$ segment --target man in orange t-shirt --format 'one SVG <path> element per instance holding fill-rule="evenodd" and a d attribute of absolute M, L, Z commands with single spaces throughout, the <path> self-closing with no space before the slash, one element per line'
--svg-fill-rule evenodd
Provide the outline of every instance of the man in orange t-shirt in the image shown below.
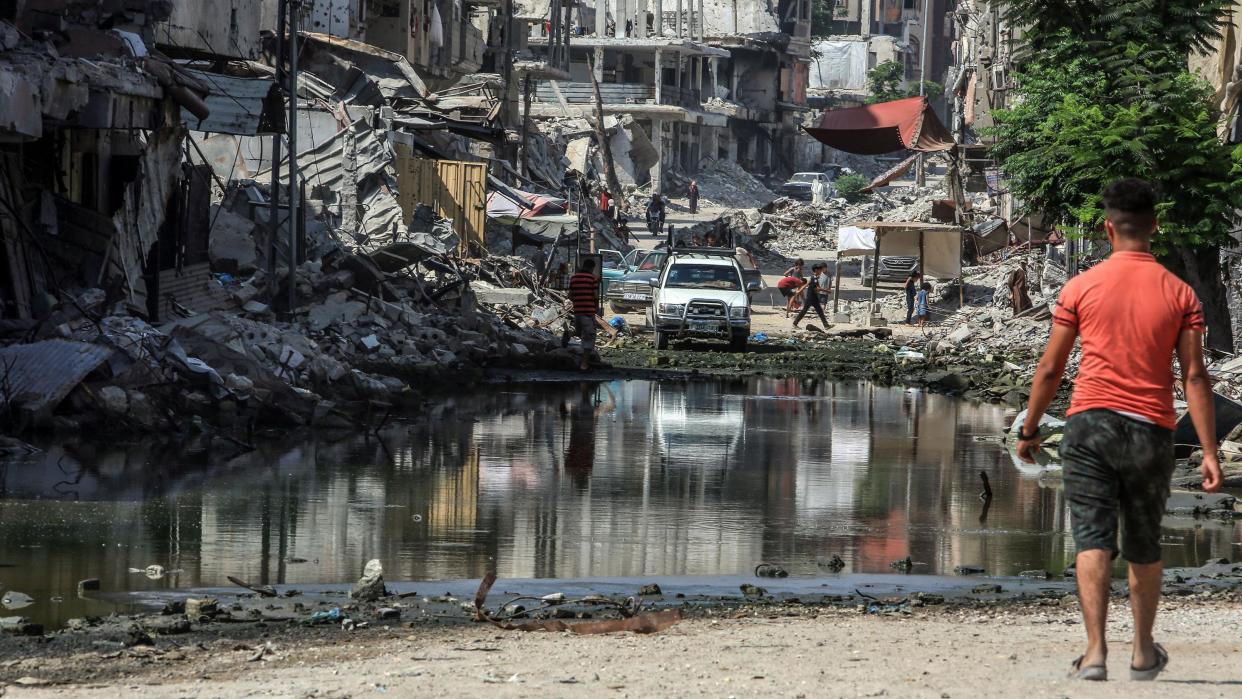
<path fill-rule="evenodd" d="M 1019 435 L 1018 454 L 1024 461 L 1033 462 L 1040 440 L 1039 421 L 1055 395 L 1076 339 L 1081 339 L 1082 358 L 1060 447 L 1064 488 L 1077 552 L 1076 575 L 1087 640 L 1087 651 L 1074 662 L 1071 677 L 1088 680 L 1107 680 L 1105 627 L 1109 600 L 1112 559 L 1120 553 L 1129 563 L 1129 588 L 1135 630 L 1130 672 L 1132 680 L 1154 680 L 1169 662 L 1167 652 L 1151 638 L 1162 582 L 1160 534 L 1174 466 L 1173 355 L 1180 363 L 1189 410 L 1204 452 L 1202 467 L 1204 491 L 1215 492 L 1221 485 L 1211 387 L 1203 359 L 1204 320 L 1200 304 L 1191 288 L 1160 265 L 1151 253 L 1151 239 L 1157 228 L 1155 191 L 1148 182 L 1131 178 L 1111 184 L 1103 194 L 1106 232 L 1113 252 L 1106 261 L 1069 281 L 1056 304 L 1050 340 L 1034 376 L 1028 413 Z"/>

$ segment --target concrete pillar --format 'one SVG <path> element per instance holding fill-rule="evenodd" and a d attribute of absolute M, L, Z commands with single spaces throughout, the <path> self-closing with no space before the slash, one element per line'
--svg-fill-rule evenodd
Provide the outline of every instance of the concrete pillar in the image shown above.
<path fill-rule="evenodd" d="M 655 0 L 654 21 L 655 34 L 659 36 L 664 36 L 663 15 L 663 0 Z"/>
<path fill-rule="evenodd" d="M 684 37 L 683 26 L 683 0 L 677 0 L 676 7 L 676 21 L 675 25 L 676 35 L 679 38 Z"/>
<path fill-rule="evenodd" d="M 606 34 L 607 0 L 596 0 L 595 25 L 595 36 L 603 38 Z"/>
<path fill-rule="evenodd" d="M 662 186 L 662 167 L 665 153 L 663 137 L 663 120 L 657 118 L 653 118 L 650 138 L 656 150 L 657 156 L 657 160 L 650 172 L 653 193 L 663 193 Z"/>
<path fill-rule="evenodd" d="M 731 132 L 728 136 L 727 147 L 729 161 L 737 162 L 738 156 L 738 146 L 736 137 Z"/>
<path fill-rule="evenodd" d="M 683 85 L 683 74 L 685 70 L 685 56 L 680 51 L 676 53 L 675 82 L 679 92 Z"/>
<path fill-rule="evenodd" d="M 711 57 L 712 89 L 712 97 L 715 97 L 721 86 L 722 88 L 721 78 L 719 70 L 720 66 L 720 59 L 717 57 Z"/>
<path fill-rule="evenodd" d="M 713 160 L 719 159 L 719 147 L 720 127 L 704 127 L 705 137 L 704 155 Z"/>
<path fill-rule="evenodd" d="M 872 10 L 873 0 L 863 0 L 861 4 L 861 13 L 860 20 L 862 37 L 866 38 L 871 35 L 871 30 Z"/>
<path fill-rule="evenodd" d="M 598 47 L 594 49 L 594 67 L 595 79 L 600 82 L 603 82 L 604 59 L 604 51 L 602 47 Z"/>
<path fill-rule="evenodd" d="M 734 63 L 732 72 L 730 88 L 730 99 L 736 102 L 741 102 L 738 95 L 739 75 L 736 62 Z"/>
<path fill-rule="evenodd" d="M 663 72 L 663 63 L 662 61 L 663 53 L 660 48 L 655 49 L 654 64 L 655 75 L 654 88 L 654 98 L 656 104 L 661 104 L 662 96 Z"/>
<path fill-rule="evenodd" d="M 697 0 L 697 6 L 696 17 L 698 29 L 697 39 L 702 42 L 705 38 L 705 23 L 704 4 L 703 0 Z"/>

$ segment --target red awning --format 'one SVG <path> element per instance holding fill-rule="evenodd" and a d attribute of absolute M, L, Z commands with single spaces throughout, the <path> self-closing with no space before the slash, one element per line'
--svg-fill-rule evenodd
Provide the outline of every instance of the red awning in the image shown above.
<path fill-rule="evenodd" d="M 937 152 L 951 149 L 954 145 L 952 136 L 934 113 L 926 97 L 913 97 L 859 107 L 825 112 L 818 126 L 805 129 L 809 134 L 824 144 L 845 152 L 866 155 L 878 155 L 906 149 L 924 152 Z"/>

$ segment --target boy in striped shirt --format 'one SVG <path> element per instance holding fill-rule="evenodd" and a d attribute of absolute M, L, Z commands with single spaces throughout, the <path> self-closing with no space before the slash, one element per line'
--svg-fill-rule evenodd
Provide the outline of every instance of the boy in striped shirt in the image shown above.
<path fill-rule="evenodd" d="M 591 358 L 595 356 L 596 326 L 596 316 L 599 303 L 598 294 L 600 279 L 594 274 L 595 264 L 593 259 L 584 259 L 577 273 L 572 276 L 569 282 L 569 298 L 573 307 L 573 320 L 574 328 L 582 343 L 583 352 L 579 368 L 583 371 L 589 370 Z"/>

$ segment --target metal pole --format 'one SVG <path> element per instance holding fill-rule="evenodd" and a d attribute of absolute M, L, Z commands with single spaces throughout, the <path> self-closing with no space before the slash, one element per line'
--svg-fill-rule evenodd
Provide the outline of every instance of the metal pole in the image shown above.
<path fill-rule="evenodd" d="M 878 268 L 881 257 L 882 228 L 876 228 L 875 239 L 875 247 L 872 268 L 872 274 L 870 296 L 870 307 L 868 312 L 869 316 L 874 316 L 878 279 Z"/>
<path fill-rule="evenodd" d="M 272 135 L 271 155 L 271 180 L 268 249 L 267 253 L 268 291 L 266 298 L 269 303 L 274 300 L 277 285 L 276 274 L 277 241 L 279 236 L 280 222 L 280 171 L 281 135 L 278 131 Z M 285 40 L 286 24 L 286 0 L 279 0 L 278 9 L 276 72 L 276 84 L 283 92 L 284 86 Z"/>
<path fill-rule="evenodd" d="M 288 296 L 288 311 L 292 312 L 296 305 L 297 234 L 299 227 L 298 222 L 301 216 L 298 180 L 299 176 L 297 160 L 297 125 L 298 103 L 297 89 L 298 71 L 298 13 L 301 7 L 301 0 L 290 0 L 288 4 L 289 50 L 289 116 L 288 121 L 289 143 L 289 207 Z"/>
<path fill-rule="evenodd" d="M 928 29 L 930 22 L 930 10 L 931 0 L 924 0 L 922 24 L 922 38 L 920 44 L 920 74 L 919 95 L 925 98 L 927 51 Z M 920 152 L 918 156 L 916 175 L 916 185 L 923 188 L 926 184 L 925 155 Z"/>

